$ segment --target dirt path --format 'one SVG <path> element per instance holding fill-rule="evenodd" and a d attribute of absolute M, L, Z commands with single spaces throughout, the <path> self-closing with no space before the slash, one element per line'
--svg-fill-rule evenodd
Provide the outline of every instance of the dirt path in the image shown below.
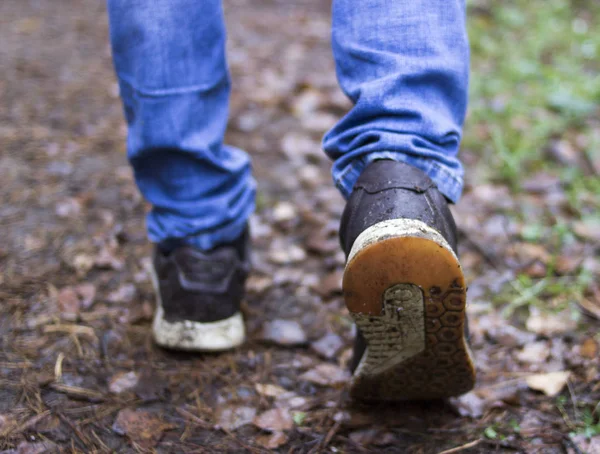
<path fill-rule="evenodd" d="M 230 39 L 229 61 L 234 81 L 228 141 L 252 153 L 259 182 L 259 210 L 253 221 L 255 240 L 255 267 L 245 308 L 250 340 L 240 351 L 219 355 L 172 354 L 154 347 L 149 334 L 153 295 L 147 269 L 149 251 L 142 223 L 146 207 L 135 189 L 124 153 L 125 131 L 109 54 L 106 16 L 102 2 L 87 0 L 54 2 L 6 0 L 0 3 L 0 184 L 0 451 L 26 453 L 48 452 L 58 447 L 65 452 L 269 452 L 388 452 L 431 453 L 462 446 L 461 452 L 584 452 L 600 440 L 577 435 L 598 422 L 598 321 L 586 315 L 569 318 L 578 307 L 547 313 L 527 304 L 539 295 L 515 278 L 520 272 L 539 278 L 546 275 L 554 246 L 523 242 L 519 233 L 527 221 L 515 224 L 511 213 L 540 215 L 556 208 L 542 183 L 514 196 L 504 185 L 478 185 L 475 177 L 456 213 L 462 229 L 462 257 L 469 272 L 472 336 L 480 377 L 477 391 L 455 402 L 372 407 L 351 406 L 344 390 L 353 329 L 341 302 L 339 282 L 344 257 L 337 249 L 336 226 L 344 204 L 330 182 L 329 164 L 320 151 L 319 138 L 349 106 L 336 85 L 329 47 L 329 6 L 317 0 L 299 2 L 238 0 L 226 2 Z M 584 262 L 597 282 L 599 270 L 594 234 L 580 229 L 574 263 L 564 251 L 553 275 L 571 277 Z M 506 321 L 495 304 L 508 286 L 506 306 L 514 310 Z M 584 289 L 579 300 L 595 304 L 600 293 L 593 285 Z M 272 321 L 284 324 L 284 333 L 266 341 Z M 478 176 L 476 155 L 467 149 L 465 156 Z"/>

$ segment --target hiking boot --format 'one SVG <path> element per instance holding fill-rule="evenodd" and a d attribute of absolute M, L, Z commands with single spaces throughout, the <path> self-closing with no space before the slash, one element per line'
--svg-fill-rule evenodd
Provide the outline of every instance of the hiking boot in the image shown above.
<path fill-rule="evenodd" d="M 163 252 L 159 246 L 155 247 L 153 262 L 153 280 L 157 296 L 157 307 L 153 324 L 153 336 L 158 345 L 169 348 L 192 351 L 219 351 L 231 349 L 242 344 L 245 338 L 245 329 L 240 304 L 244 294 L 245 281 L 249 270 L 249 236 L 247 230 L 239 239 L 231 243 L 221 245 L 209 251 L 203 251 L 187 245 L 181 246 L 168 253 Z"/>
<path fill-rule="evenodd" d="M 412 166 L 388 160 L 379 160 L 370 164 L 356 182 L 342 217 L 340 239 L 347 258 L 343 279 L 343 293 L 346 304 L 357 325 L 358 331 L 352 364 L 353 376 L 350 393 L 355 399 L 381 401 L 445 398 L 462 394 L 473 388 L 475 380 L 475 369 L 465 333 L 466 317 L 466 293 L 465 280 L 457 256 L 457 240 L 456 227 L 446 200 L 428 176 Z"/>

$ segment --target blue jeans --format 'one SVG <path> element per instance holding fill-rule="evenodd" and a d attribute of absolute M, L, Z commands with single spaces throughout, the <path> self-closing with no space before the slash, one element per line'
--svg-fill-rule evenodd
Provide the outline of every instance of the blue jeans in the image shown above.
<path fill-rule="evenodd" d="M 128 127 L 128 156 L 141 192 L 152 205 L 147 221 L 150 240 L 154 242 L 184 242 L 205 250 L 234 239 L 241 233 L 254 207 L 256 185 L 251 173 L 250 159 L 242 150 L 223 144 L 223 138 L 227 122 L 230 82 L 225 55 L 225 33 L 221 0 L 108 0 L 112 50 Z M 335 184 L 346 198 L 361 172 L 371 161 L 383 158 L 406 162 L 425 171 L 449 200 L 458 201 L 463 187 L 463 169 L 457 157 L 467 102 L 469 53 L 465 22 L 465 0 L 333 0 L 332 46 L 340 86 L 355 105 L 323 139 L 323 149 L 333 161 L 332 173 Z"/>

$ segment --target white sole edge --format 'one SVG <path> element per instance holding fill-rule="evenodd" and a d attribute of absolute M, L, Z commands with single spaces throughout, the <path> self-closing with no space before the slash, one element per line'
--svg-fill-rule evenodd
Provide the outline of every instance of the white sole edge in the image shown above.
<path fill-rule="evenodd" d="M 229 350 L 241 345 L 245 339 L 245 328 L 243 318 L 240 312 L 226 319 L 214 322 L 204 323 L 185 320 L 185 321 L 170 322 L 164 319 L 164 312 L 162 305 L 158 305 L 153 323 L 153 336 L 156 343 L 163 347 L 192 351 L 204 352 Z"/>
<path fill-rule="evenodd" d="M 246 337 L 244 320 L 241 313 L 237 312 L 229 318 L 213 322 L 198 322 L 186 320 L 173 322 L 167 321 L 164 317 L 164 311 L 158 285 L 158 280 L 154 269 L 150 265 L 150 272 L 156 296 L 156 309 L 152 326 L 153 340 L 160 346 L 173 349 L 200 352 L 214 352 L 230 350 L 243 344 Z"/>

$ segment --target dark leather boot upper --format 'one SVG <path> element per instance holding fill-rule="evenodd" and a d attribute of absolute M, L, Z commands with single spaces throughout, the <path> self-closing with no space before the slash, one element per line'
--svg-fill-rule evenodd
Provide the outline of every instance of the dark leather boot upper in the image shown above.
<path fill-rule="evenodd" d="M 366 229 L 380 222 L 399 218 L 419 220 L 441 233 L 455 252 L 457 252 L 457 240 L 456 227 L 446 199 L 438 190 L 434 182 L 421 170 L 406 164 L 389 160 L 379 160 L 370 164 L 363 172 L 357 181 L 342 216 L 340 230 L 340 242 L 347 257 L 357 237 Z M 355 342 L 353 357 L 349 365 L 353 372 L 361 360 L 366 347 L 366 341 L 359 330 Z"/>
<path fill-rule="evenodd" d="M 445 197 L 438 190 L 434 182 L 421 170 L 406 164 L 389 160 L 378 160 L 368 165 L 357 181 L 342 216 L 340 231 L 340 239 L 343 250 L 348 255 L 355 240 L 364 230 L 377 223 L 388 220 L 402 218 L 415 219 L 421 221 L 438 231 L 443 235 L 455 252 L 457 244 L 456 227 Z"/>
<path fill-rule="evenodd" d="M 155 248 L 153 264 L 156 272 L 165 319 L 170 322 L 186 320 L 201 322 L 212 322 L 226 319 L 238 312 L 244 293 L 244 287 L 249 269 L 249 236 L 247 230 L 239 239 L 232 243 L 219 246 L 209 251 L 203 251 L 190 246 L 182 246 L 167 254 L 163 253 L 159 247 Z"/>

